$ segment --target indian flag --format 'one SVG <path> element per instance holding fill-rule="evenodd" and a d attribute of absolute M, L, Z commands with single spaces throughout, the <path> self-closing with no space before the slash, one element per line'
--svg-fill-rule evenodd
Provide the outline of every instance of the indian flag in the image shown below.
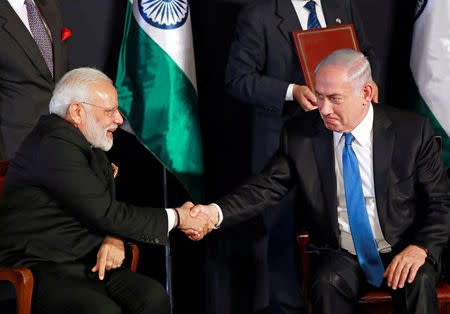
<path fill-rule="evenodd" d="M 450 142 L 449 138 L 450 132 L 450 21 L 450 0 L 418 0 L 416 6 L 416 18 L 414 28 L 410 65 L 414 80 L 419 92 L 420 96 L 415 105 L 415 109 L 426 116 L 432 121 L 436 134 L 442 136 L 443 142 L 443 156 L 446 166 L 450 168 Z"/>
<path fill-rule="evenodd" d="M 200 128 L 199 123 L 195 65 L 189 4 L 187 0 L 135 0 L 128 3 L 124 32 L 119 61 L 116 85 L 119 97 L 120 110 L 127 120 L 138 138 L 184 185 L 195 201 L 201 199 L 201 184 L 204 171 Z"/>

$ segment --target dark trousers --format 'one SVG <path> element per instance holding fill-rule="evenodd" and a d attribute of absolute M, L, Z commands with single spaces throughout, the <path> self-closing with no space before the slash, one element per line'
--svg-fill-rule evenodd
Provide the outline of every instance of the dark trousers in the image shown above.
<path fill-rule="evenodd" d="M 169 298 L 161 285 L 156 281 L 148 277 L 135 273 L 125 268 L 107 271 L 104 280 L 99 280 L 97 274 L 90 271 L 94 264 L 88 265 L 82 263 L 74 264 L 41 263 L 30 267 L 34 277 L 34 284 L 32 304 L 32 313 L 94 313 L 98 314 L 135 313 L 169 314 L 170 310 Z"/>
<path fill-rule="evenodd" d="M 309 254 L 310 258 L 310 272 L 308 280 L 308 297 L 310 301 L 313 314 L 345 313 L 348 314 L 357 313 L 357 309 L 358 299 L 369 289 L 374 289 L 374 287 L 367 283 L 364 273 L 355 256 L 343 250 L 337 250 L 328 249 L 313 251 Z M 435 286 L 439 276 L 438 272 L 430 263 L 426 262 L 419 270 L 414 281 L 410 284 L 406 282 L 404 288 L 398 288 L 394 291 L 387 287 L 385 280 L 381 288 L 390 290 L 393 298 L 393 303 L 396 314 L 410 313 L 419 314 L 429 314 L 438 313 L 438 304 Z M 389 253 L 381 255 L 385 268 L 390 262 L 394 255 Z"/>

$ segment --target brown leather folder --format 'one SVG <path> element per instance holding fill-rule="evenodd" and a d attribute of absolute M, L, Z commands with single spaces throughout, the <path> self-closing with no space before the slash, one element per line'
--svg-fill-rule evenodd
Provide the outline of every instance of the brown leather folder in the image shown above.
<path fill-rule="evenodd" d="M 314 72 L 319 62 L 331 53 L 336 50 L 344 48 L 359 50 L 359 47 L 354 29 L 352 24 L 345 24 L 345 25 L 301 31 L 294 31 L 292 34 L 298 56 L 303 72 L 306 83 L 312 90 L 314 90 L 315 82 Z"/>

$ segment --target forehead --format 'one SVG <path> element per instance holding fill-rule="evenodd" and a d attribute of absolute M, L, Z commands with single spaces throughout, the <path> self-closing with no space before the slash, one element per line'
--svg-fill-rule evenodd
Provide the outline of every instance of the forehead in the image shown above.
<path fill-rule="evenodd" d="M 92 97 L 95 99 L 111 102 L 111 101 L 116 102 L 117 98 L 117 93 L 115 87 L 110 83 L 106 81 L 98 81 L 100 82 L 96 82 L 89 85 L 90 95 Z"/>
<path fill-rule="evenodd" d="M 324 94 L 337 93 L 343 93 L 347 88 L 351 88 L 350 84 L 348 80 L 347 70 L 345 68 L 338 66 L 325 65 L 320 67 L 316 75 L 316 85 L 315 89 L 320 93 Z"/>

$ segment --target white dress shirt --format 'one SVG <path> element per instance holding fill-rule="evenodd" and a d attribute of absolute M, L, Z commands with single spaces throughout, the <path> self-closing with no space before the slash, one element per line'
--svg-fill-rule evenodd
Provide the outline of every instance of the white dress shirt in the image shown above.
<path fill-rule="evenodd" d="M 370 105 L 369 111 L 361 123 L 351 132 L 355 139 L 352 144 L 352 147 L 358 160 L 364 198 L 370 224 L 379 251 L 384 253 L 391 251 L 391 246 L 384 238 L 381 228 L 378 216 L 375 195 L 373 167 L 373 107 Z M 340 234 L 340 246 L 351 253 L 356 255 L 349 224 L 346 204 L 343 174 L 342 154 L 345 141 L 343 133 L 333 132 L 334 142 L 335 168 L 337 192 L 337 205 L 338 223 Z"/>
<path fill-rule="evenodd" d="M 30 33 L 32 36 L 30 25 L 29 25 L 27 9 L 24 0 L 8 0 L 9 3 L 19 17 Z M 49 35 L 51 41 L 52 39 L 50 30 L 48 27 L 41 14 L 41 19 L 43 22 L 47 32 Z M 34 0 L 31 0 L 33 4 L 35 4 Z"/>
<path fill-rule="evenodd" d="M 304 7 L 309 0 L 291 0 L 295 10 L 301 26 L 303 30 L 307 30 L 308 19 L 310 12 Z M 326 27 L 325 16 L 324 18 L 323 8 L 321 4 L 321 0 L 313 0 L 316 4 L 316 14 L 322 28 Z M 293 95 L 293 88 L 295 84 L 291 83 L 288 87 L 285 98 L 286 101 L 290 101 L 294 100 Z"/>

